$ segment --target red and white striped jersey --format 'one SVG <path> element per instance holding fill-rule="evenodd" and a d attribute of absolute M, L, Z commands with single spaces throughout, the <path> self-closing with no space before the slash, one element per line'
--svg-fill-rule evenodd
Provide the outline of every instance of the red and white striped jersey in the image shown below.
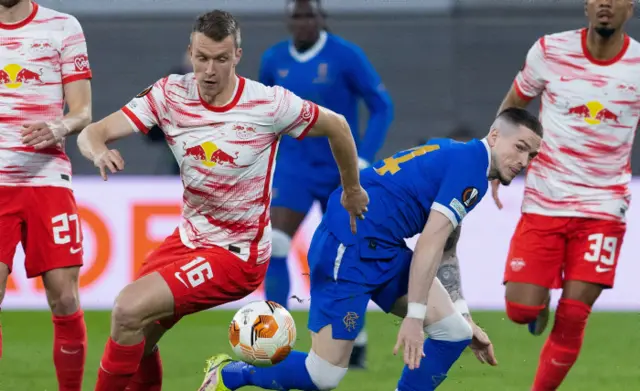
<path fill-rule="evenodd" d="M 0 186 L 50 186 L 71 187 L 71 164 L 64 151 L 64 143 L 38 151 L 31 147 L 26 147 L 21 141 L 22 125 L 61 119 L 64 114 L 64 85 L 74 81 L 91 78 L 85 39 L 82 29 L 76 18 L 32 3 L 32 13 L 24 20 L 15 24 L 0 24 Z"/>
<path fill-rule="evenodd" d="M 231 249 L 244 261 L 262 263 L 269 259 L 271 252 L 271 238 L 270 209 L 272 180 L 279 141 L 284 134 L 300 139 L 312 128 L 318 117 L 319 108 L 315 104 L 300 98 L 282 87 L 268 87 L 252 80 L 238 77 L 233 98 L 228 104 L 218 107 L 206 103 L 200 96 L 194 74 L 185 75 L 172 75 L 162 79 L 140 93 L 122 109 L 134 128 L 144 133 L 156 124 L 160 126 L 179 165 L 184 188 L 182 217 L 179 229 L 183 243 L 190 248 L 217 246 Z"/>
<path fill-rule="evenodd" d="M 629 182 L 631 178 L 630 160 L 633 140 L 640 116 L 640 44 L 626 35 L 622 49 L 616 57 L 607 61 L 596 60 L 589 52 L 586 43 L 587 30 L 583 29 L 547 35 L 539 39 L 529 50 L 524 66 L 515 79 L 515 89 L 521 98 L 528 100 L 541 94 L 540 118 L 545 131 L 539 154 L 532 162 L 527 171 L 522 211 L 551 216 L 571 216 L 623 221 L 630 202 Z"/>

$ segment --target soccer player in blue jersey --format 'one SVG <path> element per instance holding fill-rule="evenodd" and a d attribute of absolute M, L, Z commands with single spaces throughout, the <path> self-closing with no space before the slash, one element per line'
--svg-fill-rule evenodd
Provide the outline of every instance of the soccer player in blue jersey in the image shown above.
<path fill-rule="evenodd" d="M 358 223 L 356 235 L 345 229 L 349 217 L 340 206 L 341 188 L 331 195 L 325 215 L 313 238 L 309 252 L 311 276 L 311 304 L 308 326 L 312 333 L 312 348 L 308 354 L 294 351 L 282 362 L 271 367 L 259 368 L 221 355 L 211 358 L 201 391 L 229 391 L 249 385 L 278 390 L 331 390 L 336 388 L 347 371 L 351 349 L 364 320 L 367 303 L 372 299 L 385 311 L 404 318 L 393 353 L 403 347 L 405 367 L 397 386 L 398 391 L 433 391 L 445 378 L 451 366 L 469 344 L 480 361 L 497 364 L 491 343 L 484 332 L 457 310 L 439 279 L 435 277 L 447 241 L 461 221 L 485 195 L 489 180 L 498 179 L 505 186 L 525 168 L 537 153 L 541 142 L 542 127 L 537 118 L 523 109 L 511 108 L 500 113 L 484 139 L 463 143 L 448 139 L 436 139 L 378 162 L 361 173 L 361 183 L 371 197 L 366 218 Z M 405 239 L 421 234 L 413 251 L 406 247 Z"/>
<path fill-rule="evenodd" d="M 301 97 L 328 108 L 344 116 L 350 124 L 359 154 L 360 168 L 368 166 L 382 146 L 393 116 L 392 102 L 379 76 L 361 49 L 354 44 L 326 31 L 324 13 L 318 0 L 288 0 L 286 10 L 292 37 L 273 46 L 264 53 L 259 74 L 259 81 L 266 85 L 281 85 Z M 272 256 L 265 281 L 266 298 L 279 303 L 287 308 L 290 291 L 290 280 L 287 259 L 290 249 L 291 240 L 316 199 L 324 211 L 330 194 L 340 185 L 339 173 L 326 140 L 307 140 L 292 142 L 283 138 L 274 179 L 271 215 L 272 219 Z M 351 368 L 365 367 L 366 345 L 366 333 L 361 332 L 352 355 Z M 360 136 L 359 105 L 363 100 L 369 110 L 369 119 L 364 136 Z"/>

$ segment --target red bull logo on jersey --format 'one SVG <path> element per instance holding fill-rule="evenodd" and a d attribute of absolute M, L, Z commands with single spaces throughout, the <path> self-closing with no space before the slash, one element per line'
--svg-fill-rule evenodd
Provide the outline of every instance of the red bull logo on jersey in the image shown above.
<path fill-rule="evenodd" d="M 224 166 L 237 167 L 236 161 L 238 154 L 236 151 L 235 157 L 227 153 L 218 147 L 215 143 L 208 141 L 201 144 L 188 147 L 187 148 L 186 143 L 183 144 L 185 152 L 182 157 L 186 158 L 189 157 L 200 162 L 207 167 L 213 167 L 219 164 Z"/>
<path fill-rule="evenodd" d="M 582 105 L 568 109 L 568 114 L 582 118 L 587 123 L 591 125 L 596 125 L 604 122 L 609 123 L 619 123 L 619 119 L 618 115 L 608 109 L 601 103 L 597 101 L 592 101 Z"/>
<path fill-rule="evenodd" d="M 5 87 L 13 89 L 21 87 L 25 83 L 29 84 L 42 83 L 41 77 L 42 75 L 42 69 L 37 73 L 32 70 L 23 67 L 17 64 L 9 64 L 0 70 L 0 85 L 4 85 Z"/>

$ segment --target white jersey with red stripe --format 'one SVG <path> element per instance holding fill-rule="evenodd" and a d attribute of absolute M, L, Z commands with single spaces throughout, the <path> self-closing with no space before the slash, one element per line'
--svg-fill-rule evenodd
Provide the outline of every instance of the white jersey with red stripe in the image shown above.
<path fill-rule="evenodd" d="M 515 90 L 522 99 L 529 100 L 541 94 L 540 119 L 545 130 L 539 154 L 532 162 L 527 171 L 522 211 L 550 216 L 580 217 L 622 221 L 630 201 L 629 183 L 631 178 L 630 160 L 633 140 L 640 116 L 640 43 L 625 35 L 623 48 L 616 57 L 607 61 L 596 60 L 589 52 L 586 45 L 587 29 L 582 29 L 547 35 L 539 39 L 529 50 L 524 67 L 518 74 L 514 82 Z"/>
<path fill-rule="evenodd" d="M 181 223 L 179 227 L 181 238 L 185 245 L 192 248 L 216 246 L 231 249 L 244 261 L 262 263 L 269 259 L 271 252 L 271 238 L 270 209 L 272 182 L 276 155 L 280 138 L 285 135 L 302 139 L 318 119 L 319 108 L 315 104 L 300 98 L 282 87 L 268 87 L 255 81 L 239 77 L 236 80 L 236 90 L 230 103 L 220 107 L 211 106 L 200 97 L 194 73 L 185 75 L 172 75 L 162 79 L 140 93 L 122 109 L 134 128 L 144 133 L 156 124 L 161 128 L 179 165 L 184 191 Z"/>
<path fill-rule="evenodd" d="M 0 186 L 48 186 L 71 187 L 71 164 L 64 150 L 64 143 L 38 151 L 21 143 L 22 125 L 61 119 L 64 114 L 64 85 L 74 81 L 91 78 L 85 39 L 82 29 L 76 17 L 33 4 L 32 11 L 26 19 L 16 24 L 0 24 Z"/>

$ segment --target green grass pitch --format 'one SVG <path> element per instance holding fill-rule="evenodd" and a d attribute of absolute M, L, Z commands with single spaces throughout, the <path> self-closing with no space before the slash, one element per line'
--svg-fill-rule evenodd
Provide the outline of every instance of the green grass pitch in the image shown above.
<path fill-rule="evenodd" d="M 636 313 L 601 313 L 594 313 L 589 323 L 581 356 L 561 389 L 565 391 L 584 391 L 608 389 L 617 391 L 640 390 L 640 339 L 637 334 L 640 329 L 640 315 Z M 449 377 L 439 389 L 445 391 L 482 391 L 486 390 L 519 391 L 529 390 L 534 374 L 540 349 L 545 337 L 534 337 L 528 334 L 525 327 L 519 327 L 506 320 L 503 312 L 479 312 L 474 314 L 476 321 L 486 329 L 494 343 L 500 366 L 494 368 L 479 364 L 468 350 L 450 372 Z M 2 316 L 4 339 L 4 357 L 0 361 L 0 391 L 57 391 L 51 355 L 52 326 L 48 312 L 29 312 L 3 311 Z M 227 327 L 233 313 L 228 311 L 211 311 L 187 317 L 168 334 L 160 345 L 164 366 L 164 390 L 173 391 L 195 390 L 201 384 L 204 362 L 209 356 L 218 353 L 231 353 L 227 338 Z M 391 355 L 398 328 L 398 321 L 391 316 L 374 312 L 368 314 L 367 325 L 370 342 L 368 371 L 349 371 L 339 390 L 393 391 L 402 367 L 401 358 Z M 89 336 L 89 345 L 84 390 L 93 390 L 100 357 L 109 332 L 109 312 L 87 312 L 86 317 Z M 295 312 L 299 337 L 296 347 L 306 352 L 311 344 L 306 329 L 306 312 Z"/>

